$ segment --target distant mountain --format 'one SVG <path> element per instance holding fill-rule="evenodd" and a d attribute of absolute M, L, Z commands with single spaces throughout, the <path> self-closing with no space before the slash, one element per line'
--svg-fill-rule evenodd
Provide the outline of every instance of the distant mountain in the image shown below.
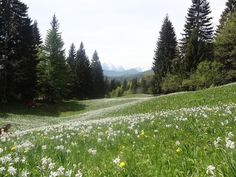
<path fill-rule="evenodd" d="M 110 77 L 117 77 L 126 76 L 135 75 L 139 73 L 140 73 L 140 71 L 134 68 L 135 69 L 132 69 L 121 71 L 108 70 L 104 70 L 104 75 Z"/>

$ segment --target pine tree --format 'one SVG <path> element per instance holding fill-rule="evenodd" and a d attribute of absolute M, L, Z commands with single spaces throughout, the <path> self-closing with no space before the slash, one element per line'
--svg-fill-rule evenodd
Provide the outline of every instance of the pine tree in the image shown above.
<path fill-rule="evenodd" d="M 63 41 L 59 32 L 59 25 L 58 20 L 57 20 L 55 15 L 54 14 L 51 24 L 51 28 L 48 32 L 46 38 L 45 44 L 41 60 L 38 67 L 39 69 L 39 84 L 41 87 L 41 91 L 42 93 L 48 101 L 53 102 L 62 100 L 64 96 L 66 91 L 67 77 L 67 70 L 63 47 L 64 45 Z M 47 86 L 47 88 L 43 88 L 42 86 Z M 43 66 L 45 66 L 44 70 Z"/>
<path fill-rule="evenodd" d="M 217 33 L 221 32 L 220 31 L 223 27 L 227 21 L 231 14 L 232 15 L 236 10 L 236 0 L 228 0 L 226 3 L 226 7 L 222 14 L 220 19 L 219 21 L 220 23 L 217 30 Z"/>
<path fill-rule="evenodd" d="M 38 28 L 38 24 L 36 20 L 35 20 L 32 27 L 33 40 L 34 44 L 38 47 L 42 44 L 42 41 L 40 33 Z"/>
<path fill-rule="evenodd" d="M 27 6 L 23 3 L 17 0 L 12 1 L 6 0 L 0 0 L 0 84 L 1 82 L 0 91 L 0 102 L 6 102 L 13 99 L 24 100 L 28 100 L 32 99 L 35 95 L 36 75 L 36 49 L 33 42 L 32 37 L 32 29 L 31 20 L 28 16 L 27 11 Z"/>
<path fill-rule="evenodd" d="M 74 44 L 72 43 L 69 50 L 69 54 L 67 58 L 68 74 L 69 74 L 68 77 L 67 93 L 67 97 L 70 98 L 76 97 L 76 49 Z"/>
<path fill-rule="evenodd" d="M 208 0 L 192 0 L 192 4 L 188 11 L 188 14 L 186 18 L 186 22 L 182 40 L 181 41 L 181 47 L 182 63 L 184 64 L 182 69 L 187 73 L 194 71 L 199 63 L 203 60 L 210 59 L 212 59 L 213 55 L 212 41 L 213 37 L 213 30 L 212 21 L 211 23 L 212 18 L 210 17 L 209 16 L 211 12 L 209 2 L 206 1 Z M 191 50 L 193 51 L 188 51 Z"/>
<path fill-rule="evenodd" d="M 85 99 L 91 97 L 92 89 L 92 80 L 91 71 L 90 62 L 86 54 L 83 43 L 81 43 L 80 48 L 77 52 L 76 61 L 76 94 L 77 98 L 81 99 Z"/>
<path fill-rule="evenodd" d="M 235 71 L 236 69 L 236 52 L 235 48 L 236 44 L 236 12 L 232 14 L 224 25 L 221 29 L 220 32 L 216 38 L 215 45 L 215 56 L 216 60 L 217 60 L 223 64 L 223 69 L 226 71 L 231 71 L 229 70 Z"/>
<path fill-rule="evenodd" d="M 93 83 L 93 96 L 96 98 L 100 98 L 104 97 L 105 92 L 104 89 L 105 89 L 104 82 L 104 77 L 102 67 L 96 50 L 93 55 L 92 61 L 91 64 L 91 71 Z"/>
<path fill-rule="evenodd" d="M 72 43 L 69 50 L 69 54 L 67 60 L 67 62 L 69 66 L 71 71 L 75 72 L 76 62 L 76 49 L 74 44 Z"/>
<path fill-rule="evenodd" d="M 159 92 L 160 92 L 160 85 L 162 81 L 162 79 L 167 73 L 172 71 L 171 70 L 172 66 L 171 67 L 172 60 L 176 58 L 176 52 L 177 44 L 176 35 L 173 26 L 167 15 L 167 17 L 164 20 L 160 33 L 160 36 L 157 42 L 157 46 L 155 52 L 153 66 L 154 75 L 153 82 L 153 91 L 155 94 Z"/>

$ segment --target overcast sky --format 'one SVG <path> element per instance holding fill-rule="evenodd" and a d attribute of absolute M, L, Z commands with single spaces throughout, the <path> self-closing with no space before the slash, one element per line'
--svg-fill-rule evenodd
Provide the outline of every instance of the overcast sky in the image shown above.
<path fill-rule="evenodd" d="M 41 34 L 44 39 L 47 30 L 50 28 L 50 22 L 54 13 L 55 13 L 60 23 L 60 29 L 67 51 L 72 41 L 78 49 L 81 41 L 83 41 L 88 56 L 91 58 L 95 49 L 97 50 L 102 63 L 111 63 L 117 66 L 122 66 L 126 68 L 139 67 L 146 69 L 151 68 L 156 43 L 164 17 L 168 14 L 175 28 L 178 38 L 181 38 L 181 34 L 185 22 L 185 18 L 187 11 L 191 4 L 191 0 L 21 0 L 29 6 L 29 15 L 32 19 L 36 19 L 38 22 Z M 225 6 L 226 0 L 210 0 L 213 20 L 214 25 L 218 24 L 219 17 Z"/>

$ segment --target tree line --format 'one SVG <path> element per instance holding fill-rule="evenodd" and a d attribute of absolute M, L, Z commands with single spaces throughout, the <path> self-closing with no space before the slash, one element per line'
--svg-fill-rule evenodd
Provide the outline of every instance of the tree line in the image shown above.
<path fill-rule="evenodd" d="M 65 54 L 64 45 L 59 28 L 59 22 L 54 14 L 51 24 L 51 28 L 47 31 L 47 35 L 43 44 L 38 27 L 37 21 L 33 22 L 28 16 L 27 11 L 28 7 L 23 3 L 17 0 L 12 1 L 6 0 L 0 0 L 0 102 L 5 103 L 15 101 L 27 102 L 31 101 L 35 98 L 45 100 L 49 102 L 56 102 L 65 99 L 77 98 L 77 99 L 100 98 L 105 96 L 105 83 L 102 68 L 97 51 L 94 52 L 92 60 L 90 61 L 86 54 L 83 43 L 81 43 L 80 47 L 76 52 L 76 48 L 73 43 L 70 48 L 68 58 Z"/>
<path fill-rule="evenodd" d="M 65 53 L 64 44 L 59 27 L 59 22 L 54 14 L 51 23 L 51 27 L 47 32 L 46 38 L 44 42 L 42 41 L 38 27 L 37 21 L 32 22 L 27 13 L 28 6 L 18 0 L 11 1 L 7 0 L 0 0 L 0 102 L 5 103 L 15 101 L 27 102 L 36 98 L 52 102 L 75 98 L 78 99 L 101 98 L 105 96 L 112 97 L 132 93 L 151 93 L 155 94 L 166 93 L 184 90 L 194 90 L 209 87 L 213 85 L 219 85 L 236 81 L 236 14 L 235 10 L 236 6 L 236 0 L 228 0 L 220 19 L 220 23 L 215 32 L 213 28 L 210 6 L 208 0 L 192 0 L 192 4 L 188 11 L 181 40 L 177 41 L 175 30 L 168 16 L 165 17 L 156 46 L 153 64 L 154 77 L 148 77 L 121 82 L 105 78 L 97 51 L 95 51 L 91 61 L 89 60 L 82 41 L 78 49 L 72 43 L 67 57 Z"/>
<path fill-rule="evenodd" d="M 236 49 L 235 51 L 236 43 L 236 0 L 227 0 L 226 7 L 221 16 L 219 25 L 215 33 L 213 29 L 210 5 L 207 0 L 192 0 L 191 6 L 188 10 L 181 41 L 177 42 L 176 36 L 173 25 L 168 16 L 165 17 L 156 46 L 153 65 L 154 76 L 152 83 L 152 90 L 154 94 L 166 93 L 184 90 L 195 90 L 209 87 L 213 85 L 219 85 L 236 81 Z"/>

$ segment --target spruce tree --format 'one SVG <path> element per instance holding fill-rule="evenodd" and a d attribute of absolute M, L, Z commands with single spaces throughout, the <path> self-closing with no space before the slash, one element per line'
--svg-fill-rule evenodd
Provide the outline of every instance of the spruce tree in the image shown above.
<path fill-rule="evenodd" d="M 48 101 L 53 102 L 62 100 L 64 96 L 66 91 L 67 77 L 67 70 L 66 63 L 64 55 L 64 51 L 63 47 L 64 45 L 63 41 L 59 32 L 59 25 L 58 20 L 57 20 L 55 15 L 54 14 L 51 24 L 51 28 L 48 32 L 46 38 L 45 44 L 43 48 L 43 51 L 42 58 L 39 64 L 39 85 L 41 86 L 41 91 L 42 93 Z M 42 87 L 43 86 L 47 86 L 47 88 Z M 42 67 L 45 66 L 45 68 Z"/>
<path fill-rule="evenodd" d="M 213 37 L 213 30 L 212 21 L 211 23 L 212 18 L 210 17 L 209 16 L 211 12 L 209 2 L 206 1 L 208 0 L 192 0 L 192 4 L 188 11 L 188 14 L 187 14 L 185 27 L 182 40 L 181 41 L 181 53 L 182 57 L 183 69 L 185 73 L 190 73 L 194 71 L 199 63 L 203 60 L 210 59 L 212 59 L 213 55 L 212 41 Z"/>
<path fill-rule="evenodd" d="M 91 97 L 92 91 L 92 78 L 91 71 L 90 62 L 86 54 L 83 43 L 81 42 L 80 48 L 77 52 L 76 59 L 76 94 L 77 98 L 82 99 L 86 99 Z"/>
<path fill-rule="evenodd" d="M 74 44 L 72 43 L 69 50 L 69 54 L 67 58 L 68 74 L 69 74 L 68 77 L 67 93 L 67 97 L 70 98 L 76 97 L 76 49 Z"/>
<path fill-rule="evenodd" d="M 154 72 L 153 84 L 153 93 L 155 94 L 159 92 L 160 92 L 160 85 L 162 81 L 162 79 L 167 73 L 172 71 L 171 70 L 172 66 L 171 67 L 172 60 L 176 58 L 176 52 L 177 44 L 176 35 L 173 26 L 167 15 L 167 17 L 164 20 L 160 33 L 160 36 L 157 42 L 157 44 L 154 57 L 153 68 L 152 68 Z"/>
<path fill-rule="evenodd" d="M 223 27 L 229 18 L 231 14 L 232 15 L 236 10 L 236 0 L 228 0 L 226 3 L 226 7 L 221 16 L 219 21 L 220 23 L 217 30 L 217 32 L 218 34 Z"/>
<path fill-rule="evenodd" d="M 104 89 L 105 89 L 104 82 L 104 77 L 102 67 L 96 50 L 93 55 L 92 61 L 91 64 L 91 70 L 93 85 L 93 96 L 96 98 L 100 98 L 104 97 L 105 92 Z"/>
<path fill-rule="evenodd" d="M 215 59 L 223 64 L 223 70 L 227 72 L 231 70 L 232 71 L 236 71 L 236 52 L 235 48 L 236 44 L 236 12 L 232 14 L 224 25 L 219 32 L 219 33 L 216 38 L 215 43 Z"/>
<path fill-rule="evenodd" d="M 32 37 L 32 29 L 31 20 L 28 16 L 27 11 L 27 6 L 23 3 L 17 0 L 12 1 L 6 0 L 0 0 L 0 84 L 0 101 L 5 102 L 15 99 L 22 100 L 31 100 L 35 96 L 36 74 L 36 49 L 33 42 Z"/>
<path fill-rule="evenodd" d="M 32 27 L 32 35 L 34 44 L 38 47 L 42 44 L 42 41 L 40 33 L 38 28 L 38 24 L 36 20 L 35 20 Z"/>

